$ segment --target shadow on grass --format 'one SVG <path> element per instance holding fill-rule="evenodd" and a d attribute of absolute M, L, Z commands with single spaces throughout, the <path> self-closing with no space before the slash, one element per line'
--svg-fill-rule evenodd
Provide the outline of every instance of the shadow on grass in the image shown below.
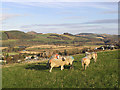
<path fill-rule="evenodd" d="M 37 64 L 31 64 L 26 66 L 25 69 L 36 70 L 47 70 L 49 68 L 46 67 L 46 63 L 39 63 Z"/>
<path fill-rule="evenodd" d="M 75 62 L 80 62 L 78 61 L 72 61 Z"/>
<path fill-rule="evenodd" d="M 51 68 L 47 67 L 47 63 L 38 63 L 36 64 L 30 64 L 25 67 L 25 69 L 36 70 L 49 70 Z M 70 65 L 68 66 L 67 67 L 65 64 L 64 69 L 70 69 Z M 56 68 L 62 68 L 60 66 L 58 67 L 53 67 Z"/>
<path fill-rule="evenodd" d="M 66 66 L 65 64 L 64 69 L 70 69 L 70 66 Z"/>

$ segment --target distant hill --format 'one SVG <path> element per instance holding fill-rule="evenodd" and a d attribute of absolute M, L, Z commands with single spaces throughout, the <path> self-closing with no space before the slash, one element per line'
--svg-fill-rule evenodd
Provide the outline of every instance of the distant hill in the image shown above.
<path fill-rule="evenodd" d="M 34 31 L 29 31 L 31 32 L 27 32 L 27 34 L 34 35 L 38 34 Z"/>
<path fill-rule="evenodd" d="M 37 33 L 33 31 L 25 33 L 20 31 L 3 31 L 1 32 L 2 34 L 3 46 L 16 45 L 33 45 L 48 44 L 52 44 L 67 45 L 65 44 L 70 45 L 86 45 L 84 44 L 89 45 L 102 45 L 111 43 L 118 42 L 118 36 L 116 35 L 102 34 L 86 33 L 82 33 L 74 35 L 69 33 L 58 34 L 54 33 L 46 33 L 48 34 Z M 1 40 L 1 36 L 0 38 Z"/>
<path fill-rule="evenodd" d="M 118 36 L 116 35 L 105 34 L 101 34 L 89 33 L 79 33 L 81 34 L 76 34 L 76 36 L 79 36 L 89 38 L 97 38 L 101 39 L 112 38 L 115 36 Z"/>
<path fill-rule="evenodd" d="M 62 33 L 65 35 L 73 36 L 73 34 L 67 33 Z"/>
<path fill-rule="evenodd" d="M 92 33 L 78 33 L 80 34 L 75 34 L 78 35 L 95 35 Z"/>
<path fill-rule="evenodd" d="M 35 37 L 33 36 L 32 36 L 23 32 L 19 31 L 3 31 L 2 34 L 2 40 L 13 39 L 31 39 Z"/>

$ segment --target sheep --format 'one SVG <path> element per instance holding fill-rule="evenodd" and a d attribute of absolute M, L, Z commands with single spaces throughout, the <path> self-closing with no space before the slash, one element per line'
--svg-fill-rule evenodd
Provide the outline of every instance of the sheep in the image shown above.
<path fill-rule="evenodd" d="M 69 65 L 69 64 L 72 66 L 73 60 L 75 59 L 72 56 L 67 56 L 67 57 L 60 57 L 59 59 L 56 60 L 56 59 L 53 58 L 51 57 L 50 60 L 48 60 L 48 64 L 46 64 L 50 66 L 50 69 L 49 72 L 51 72 L 53 67 L 58 67 L 61 66 L 61 70 L 63 70 L 64 69 L 64 65 Z M 70 67 L 70 68 L 72 68 Z"/>
<path fill-rule="evenodd" d="M 84 69 L 84 64 L 85 66 L 85 71 L 87 66 L 88 67 L 90 63 L 90 58 L 91 60 L 92 56 L 93 55 L 89 54 L 83 58 L 82 59 L 81 61 L 83 69 Z"/>
<path fill-rule="evenodd" d="M 95 63 L 97 59 L 97 53 L 95 52 L 86 52 L 85 55 L 86 56 L 90 54 L 91 54 L 92 58 L 91 56 L 91 60 L 93 57 Z"/>
<path fill-rule="evenodd" d="M 23 62 L 21 60 L 17 60 L 17 63 Z"/>
<path fill-rule="evenodd" d="M 97 59 L 97 53 L 96 52 L 92 52 L 92 57 L 94 60 L 95 63 Z"/>
<path fill-rule="evenodd" d="M 2 64 L 6 64 L 8 62 L 5 60 L 0 60 L 1 65 Z"/>
<path fill-rule="evenodd" d="M 1 65 L 3 61 L 4 60 L 0 60 Z"/>
<path fill-rule="evenodd" d="M 90 52 L 85 52 L 85 56 L 89 55 L 90 54 L 92 53 Z"/>
<path fill-rule="evenodd" d="M 65 65 L 68 65 L 70 64 L 71 65 L 70 69 L 73 68 L 73 64 L 74 58 L 71 56 L 67 56 L 63 58 L 69 62 L 70 63 Z"/>
<path fill-rule="evenodd" d="M 61 66 L 61 70 L 65 69 L 64 68 L 63 66 L 66 64 L 68 64 L 70 63 L 65 60 L 64 62 L 62 59 L 58 59 L 60 60 L 50 60 L 49 63 L 51 68 L 50 68 L 49 72 L 51 72 L 53 67 L 57 67 Z"/>
<path fill-rule="evenodd" d="M 28 56 L 24 59 L 27 60 L 31 60 L 32 56 Z"/>

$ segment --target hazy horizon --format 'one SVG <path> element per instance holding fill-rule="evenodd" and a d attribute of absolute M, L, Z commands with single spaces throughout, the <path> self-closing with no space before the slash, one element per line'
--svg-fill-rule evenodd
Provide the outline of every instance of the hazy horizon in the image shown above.
<path fill-rule="evenodd" d="M 75 33 L 66 32 L 62 32 L 64 33 L 55 33 L 58 34 L 62 34 L 67 33 L 75 35 L 77 34 L 84 33 L 89 33 L 91 32 L 80 32 L 73 34 Z M 20 31 L 25 33 L 30 32 L 32 31 L 28 31 L 16 30 L 0 30 L 1 31 Z M 93 34 L 106 34 L 108 33 L 91 33 Z M 45 33 L 41 33 L 43 34 L 46 34 L 51 33 L 49 32 Z M 119 35 L 117 34 L 108 34 L 110 35 Z M 34 31 L 32 32 L 40 33 L 42 32 L 38 32 Z M 54 33 L 54 32 L 50 32 L 52 33 Z"/>

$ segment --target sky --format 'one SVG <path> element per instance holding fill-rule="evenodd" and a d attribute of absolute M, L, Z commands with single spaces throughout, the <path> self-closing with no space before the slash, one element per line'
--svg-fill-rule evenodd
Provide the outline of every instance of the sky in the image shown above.
<path fill-rule="evenodd" d="M 74 34 L 83 33 L 87 33 L 112 34 L 118 34 L 118 3 L 116 2 L 14 2 L 10 1 L 12 2 L 2 2 L 2 7 L 0 7 L 0 10 L 2 10 L 2 16 L 0 16 L 0 20 L 2 23 L 2 27 L 0 27 L 0 30 L 4 30 L 6 31 L 13 30 L 18 30 L 26 32 L 30 31 L 34 31 L 40 33 L 56 33 L 61 34 L 66 32 Z"/>

